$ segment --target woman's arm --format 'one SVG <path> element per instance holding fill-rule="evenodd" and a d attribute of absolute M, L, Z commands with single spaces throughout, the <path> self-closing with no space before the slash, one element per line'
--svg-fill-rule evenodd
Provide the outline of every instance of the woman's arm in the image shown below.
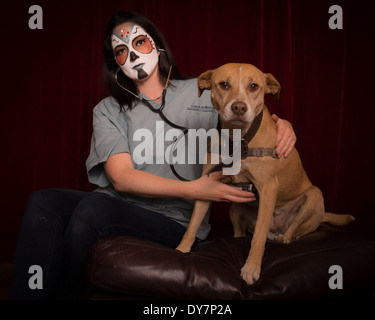
<path fill-rule="evenodd" d="M 239 202 L 237 203 L 249 202 L 255 200 L 254 194 L 246 191 L 242 191 L 227 185 L 218 180 L 224 177 L 221 172 L 211 173 L 209 177 L 203 176 L 196 180 L 187 182 L 165 178 L 146 172 L 134 169 L 131 159 L 130 153 L 120 153 L 110 157 L 107 161 L 104 166 L 107 175 L 114 187 L 116 191 L 129 193 L 149 198 L 156 197 L 169 198 L 171 197 L 210 201 Z"/>
<path fill-rule="evenodd" d="M 134 169 L 130 153 L 120 153 L 110 157 L 107 161 L 104 166 L 107 175 L 114 187 L 116 191 L 134 194 L 145 197 L 171 197 L 210 201 L 225 201 L 242 203 L 255 200 L 254 194 L 231 187 L 219 181 L 223 176 L 221 172 L 212 173 L 209 177 L 205 176 L 193 181 L 187 182 L 165 178 L 146 172 Z M 275 115 L 271 116 L 276 123 L 277 131 L 277 137 L 276 150 L 278 157 L 282 156 L 287 157 L 294 147 L 296 140 L 296 136 L 290 123 L 286 120 L 281 119 Z"/>

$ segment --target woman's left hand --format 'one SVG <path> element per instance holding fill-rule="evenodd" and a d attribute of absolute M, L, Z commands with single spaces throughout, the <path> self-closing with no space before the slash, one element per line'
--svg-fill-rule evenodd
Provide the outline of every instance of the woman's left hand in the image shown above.
<path fill-rule="evenodd" d="M 277 132 L 276 149 L 276 153 L 279 158 L 283 156 L 286 158 L 292 151 L 294 147 L 297 140 L 295 133 L 291 124 L 289 121 L 279 118 L 277 115 L 273 114 L 272 117 L 276 124 Z"/>

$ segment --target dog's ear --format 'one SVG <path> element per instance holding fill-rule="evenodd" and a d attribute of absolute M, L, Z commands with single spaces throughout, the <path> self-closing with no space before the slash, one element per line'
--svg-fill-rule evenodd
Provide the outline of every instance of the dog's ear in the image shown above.
<path fill-rule="evenodd" d="M 200 97 L 202 95 L 203 91 L 207 89 L 211 89 L 211 79 L 213 74 L 213 70 L 208 70 L 200 75 L 198 79 L 198 97 Z"/>
<path fill-rule="evenodd" d="M 264 73 L 265 77 L 267 86 L 266 93 L 271 95 L 273 98 L 278 99 L 279 99 L 280 96 L 281 86 L 274 76 L 273 75 L 269 73 Z"/>

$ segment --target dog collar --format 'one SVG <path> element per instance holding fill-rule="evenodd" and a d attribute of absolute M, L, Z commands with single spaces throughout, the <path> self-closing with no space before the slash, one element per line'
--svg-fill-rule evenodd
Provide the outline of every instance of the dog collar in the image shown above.
<path fill-rule="evenodd" d="M 262 157 L 269 156 L 267 157 L 277 158 L 276 153 L 276 149 L 257 147 L 259 148 L 249 148 L 248 145 L 257 133 L 260 127 L 263 117 L 263 108 L 260 113 L 256 116 L 252 124 L 245 134 L 241 138 L 241 161 L 249 157 Z M 211 173 L 219 171 L 226 167 L 232 166 L 232 164 L 225 164 L 221 162 L 212 168 L 211 168 L 207 174 L 209 176 Z M 233 156 L 233 141 L 230 141 L 230 155 Z M 219 131 L 221 128 L 219 120 L 217 128 Z"/>

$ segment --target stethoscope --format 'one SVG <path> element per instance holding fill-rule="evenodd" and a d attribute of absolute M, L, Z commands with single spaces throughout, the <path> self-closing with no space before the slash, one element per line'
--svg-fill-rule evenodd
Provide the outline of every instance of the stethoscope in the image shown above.
<path fill-rule="evenodd" d="M 167 89 L 169 84 L 169 80 L 172 68 L 171 64 L 169 71 L 166 83 L 162 93 L 158 98 L 150 100 L 144 98 L 134 93 L 120 84 L 118 80 L 118 72 L 122 69 L 118 68 L 115 74 L 115 79 L 117 84 L 124 90 L 136 97 L 140 101 L 146 105 L 152 112 L 156 113 L 168 124 L 173 127 L 182 131 L 182 133 L 179 137 L 175 139 L 171 148 L 169 159 L 170 167 L 174 175 L 179 179 L 183 181 L 190 181 L 177 173 L 172 162 L 173 151 L 174 151 L 180 139 L 185 136 L 188 131 L 188 128 L 180 126 L 174 123 L 167 118 L 163 112 L 165 105 L 165 100 Z M 156 101 L 160 99 L 161 98 L 163 99 L 159 108 L 154 108 L 149 101 Z"/>

